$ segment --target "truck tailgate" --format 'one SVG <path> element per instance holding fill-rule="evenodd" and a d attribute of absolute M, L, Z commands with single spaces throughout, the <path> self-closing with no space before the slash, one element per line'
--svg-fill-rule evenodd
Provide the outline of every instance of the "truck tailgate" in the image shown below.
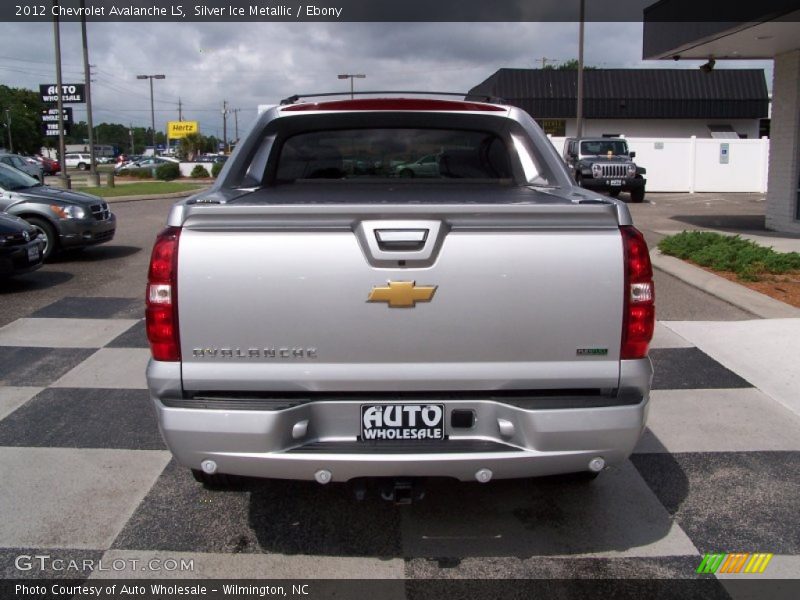
<path fill-rule="evenodd" d="M 617 388 L 624 281 L 622 244 L 613 205 L 528 204 L 524 205 L 449 205 L 199 206 L 186 211 L 177 266 L 183 390 L 247 392 L 292 391 L 389 391 Z"/>

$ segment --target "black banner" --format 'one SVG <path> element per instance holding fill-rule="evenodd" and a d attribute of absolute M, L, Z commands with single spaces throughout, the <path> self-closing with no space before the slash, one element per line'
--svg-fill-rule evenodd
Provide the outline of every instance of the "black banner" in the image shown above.
<path fill-rule="evenodd" d="M 321 0 L 310 4 L 289 0 L 137 0 L 86 0 L 84 10 L 78 0 L 61 0 L 56 7 L 48 0 L 16 0 L 0 3 L 0 21 L 52 21 L 55 16 L 64 21 L 79 21 L 83 15 L 89 21 L 124 21 L 215 22 L 234 21 L 299 22 L 303 21 L 378 22 L 573 22 L 579 21 L 579 1 L 547 0 L 437 0 L 404 0 L 400 3 L 371 0 Z M 693 0 L 591 0 L 585 2 L 584 20 L 600 22 L 662 21 L 667 22 L 749 22 L 775 19 L 800 21 L 796 0 L 761 0 L 757 2 L 700 2 Z"/>
<path fill-rule="evenodd" d="M 81 83 L 64 83 L 61 87 L 62 103 L 85 103 L 85 84 Z M 58 101 L 58 87 L 56 83 L 50 84 L 40 84 L 40 96 L 42 101 L 46 104 L 56 104 Z"/>
<path fill-rule="evenodd" d="M 253 600 L 263 598 L 285 598 L 291 600 L 306 600 L 376 598 L 418 600 L 475 600 L 479 599 L 506 600 L 529 600 L 539 598 L 568 599 L 585 599 L 612 598 L 616 600 L 640 599 L 659 600 L 728 600 L 741 597 L 766 598 L 773 600 L 796 600 L 800 595 L 800 579 L 718 579 L 713 576 L 700 576 L 692 579 L 457 579 L 335 580 L 299 579 L 226 580 L 70 579 L 32 579 L 0 580 L 0 597 L 4 600 L 77 600 L 88 599 L 111 600 L 169 600 L 183 598 L 195 600 Z"/>

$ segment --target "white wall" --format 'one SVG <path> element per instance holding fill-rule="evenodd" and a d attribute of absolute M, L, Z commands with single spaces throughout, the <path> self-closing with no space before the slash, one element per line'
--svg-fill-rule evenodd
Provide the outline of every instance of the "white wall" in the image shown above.
<path fill-rule="evenodd" d="M 646 169 L 646 190 L 654 192 L 767 192 L 767 170 L 770 140 L 766 139 L 733 139 L 729 140 L 686 138 L 626 137 L 630 150 L 637 152 L 635 162 Z M 728 163 L 720 163 L 720 147 L 722 143 L 728 144 Z M 559 154 L 563 155 L 564 138 L 550 138 Z"/>
<path fill-rule="evenodd" d="M 746 135 L 748 139 L 757 139 L 759 135 L 759 119 L 584 119 L 583 136 L 599 136 L 605 133 L 611 133 L 623 135 L 627 137 L 664 137 L 687 138 L 693 135 L 699 138 L 712 138 L 707 125 L 730 125 L 737 133 Z M 576 119 L 566 119 L 566 136 L 576 136 Z"/>

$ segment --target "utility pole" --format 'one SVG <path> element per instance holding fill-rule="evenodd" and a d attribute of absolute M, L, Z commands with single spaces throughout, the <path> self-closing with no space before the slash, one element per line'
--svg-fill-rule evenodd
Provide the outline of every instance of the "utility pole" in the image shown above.
<path fill-rule="evenodd" d="M 8 131 L 9 152 L 14 153 L 12 134 L 11 130 L 10 109 L 6 107 L 5 111 L 7 131 Z"/>
<path fill-rule="evenodd" d="M 578 60 L 577 83 L 577 100 L 576 123 L 576 137 L 582 137 L 583 123 L 583 75 L 584 34 L 585 6 L 585 0 L 580 0 L 579 21 L 579 37 Z"/>
<path fill-rule="evenodd" d="M 178 100 L 178 105 L 179 121 L 181 121 L 183 120 L 182 115 L 182 104 L 180 96 Z"/>
<path fill-rule="evenodd" d="M 223 118 L 223 151 L 226 155 L 228 150 L 227 135 L 227 115 L 228 111 L 227 106 L 227 102 L 225 99 L 223 102 L 222 114 Z"/>
<path fill-rule="evenodd" d="M 129 127 L 130 147 L 130 153 L 132 156 L 135 152 L 134 151 L 134 135 L 133 126 L 131 122 Z"/>
<path fill-rule="evenodd" d="M 237 145 L 239 140 L 238 127 L 238 113 L 241 109 L 237 108 L 230 111 L 234 114 L 235 128 L 235 139 Z"/>
<path fill-rule="evenodd" d="M 56 65 L 57 104 L 59 133 L 59 157 L 61 176 L 65 190 L 71 188 L 70 180 L 67 171 L 65 161 L 65 147 L 64 130 L 63 109 L 62 86 L 61 52 L 60 45 L 60 30 L 58 12 L 59 4 L 59 0 L 53 0 L 54 30 L 55 55 Z"/>
<path fill-rule="evenodd" d="M 557 62 L 557 59 L 555 59 L 544 57 L 542 57 L 538 60 L 541 60 L 542 65 L 541 69 L 545 69 L 548 61 L 552 63 Z"/>
<path fill-rule="evenodd" d="M 83 55 L 85 82 L 85 87 L 88 131 L 89 149 L 91 157 L 90 164 L 90 176 L 93 180 L 96 187 L 100 186 L 100 178 L 96 166 L 96 160 L 92 112 L 91 89 L 91 78 L 88 54 L 88 50 L 85 9 L 85 0 L 80 0 L 81 16 L 81 26 Z"/>

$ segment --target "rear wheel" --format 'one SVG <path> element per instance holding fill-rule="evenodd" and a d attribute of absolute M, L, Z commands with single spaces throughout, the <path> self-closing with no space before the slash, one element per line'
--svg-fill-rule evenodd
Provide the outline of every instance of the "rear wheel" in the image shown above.
<path fill-rule="evenodd" d="M 43 237 L 45 241 L 45 246 L 43 250 L 43 260 L 47 260 L 57 248 L 57 236 L 54 227 L 47 221 L 43 219 L 35 217 L 25 218 Z"/>
<path fill-rule="evenodd" d="M 82 171 L 86 170 L 88 167 L 89 166 L 85 163 L 81 162 L 82 163 L 78 163 L 77 168 Z"/>
<path fill-rule="evenodd" d="M 644 199 L 645 195 L 645 187 L 635 188 L 635 189 L 631 190 L 630 195 L 632 203 L 642 203 Z"/>

